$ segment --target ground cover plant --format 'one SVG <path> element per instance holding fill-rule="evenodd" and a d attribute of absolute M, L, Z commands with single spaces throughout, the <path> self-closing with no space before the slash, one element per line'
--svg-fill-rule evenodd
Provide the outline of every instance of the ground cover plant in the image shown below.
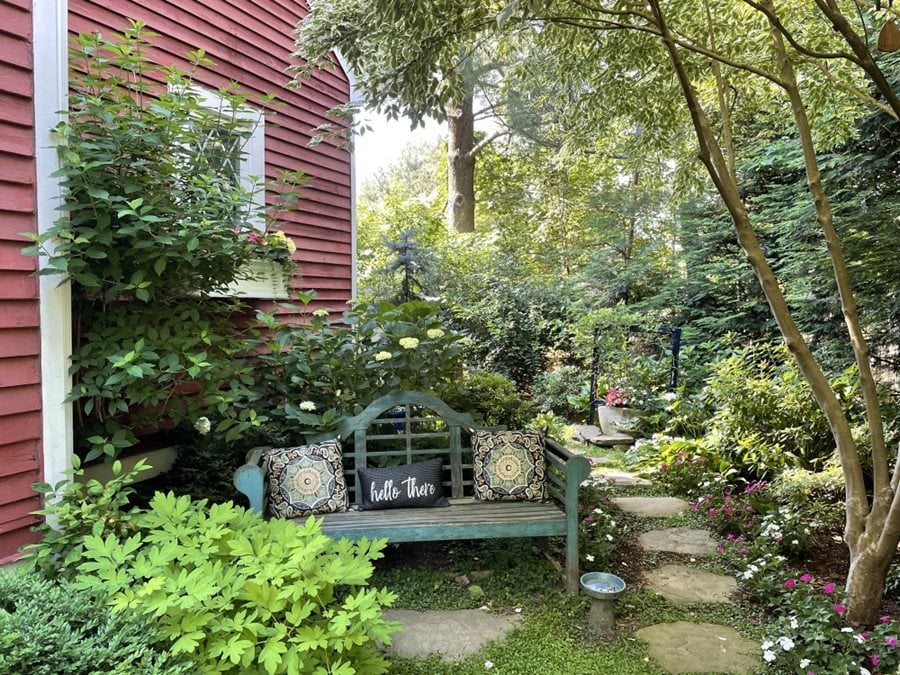
<path fill-rule="evenodd" d="M 260 515 L 229 502 L 212 505 L 183 496 L 157 493 L 146 508 L 126 507 L 137 470 L 124 474 L 115 466 L 117 476 L 108 488 L 94 482 L 58 485 L 44 513 L 52 518 L 59 514 L 69 528 L 31 547 L 26 560 L 32 569 L 51 578 L 66 578 L 73 588 L 86 593 L 114 617 L 121 616 L 150 627 L 146 634 L 148 660 L 158 651 L 203 672 L 235 672 L 295 673 L 320 670 L 338 673 L 385 673 L 388 664 L 375 645 L 388 642 L 399 626 L 384 619 L 381 612 L 396 599 L 390 591 L 369 586 L 374 561 L 381 557 L 385 541 L 336 542 L 321 532 L 319 520 L 312 518 L 302 525 L 289 520 L 263 520 Z M 111 632 L 128 637 L 127 629 L 113 628 Z"/>

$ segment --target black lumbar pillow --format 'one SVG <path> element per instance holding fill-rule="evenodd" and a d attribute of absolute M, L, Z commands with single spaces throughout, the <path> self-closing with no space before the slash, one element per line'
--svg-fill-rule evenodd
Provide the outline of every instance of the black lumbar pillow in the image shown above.
<path fill-rule="evenodd" d="M 358 469 L 359 482 L 358 486 L 362 493 L 361 510 L 367 510 L 413 507 L 441 507 L 450 506 L 443 494 L 442 483 L 442 459 L 436 458 L 423 462 L 380 468 Z"/>

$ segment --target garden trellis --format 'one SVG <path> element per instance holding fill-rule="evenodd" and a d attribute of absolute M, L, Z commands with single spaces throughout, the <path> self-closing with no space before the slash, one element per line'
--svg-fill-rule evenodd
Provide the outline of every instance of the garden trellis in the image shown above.
<path fill-rule="evenodd" d="M 630 338 L 643 336 L 668 337 L 668 354 L 669 362 L 667 387 L 669 392 L 674 392 L 678 385 L 679 358 L 682 336 L 682 327 L 662 327 L 654 328 L 631 324 L 627 326 L 603 325 L 595 326 L 593 333 L 589 406 L 589 423 L 595 423 L 597 408 L 603 402 L 603 398 L 598 396 L 598 384 L 600 379 L 602 366 L 606 363 L 607 358 L 604 353 L 602 339 L 604 331 L 619 330 L 624 331 L 624 338 L 631 344 Z M 638 343 L 634 349 L 647 348 Z M 654 341 L 658 348 L 660 344 L 658 339 Z"/>

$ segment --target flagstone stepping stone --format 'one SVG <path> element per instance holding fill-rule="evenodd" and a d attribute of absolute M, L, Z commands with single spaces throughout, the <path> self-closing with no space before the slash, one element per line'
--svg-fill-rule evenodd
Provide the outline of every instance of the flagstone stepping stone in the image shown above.
<path fill-rule="evenodd" d="M 610 484 L 614 486 L 624 487 L 637 486 L 647 486 L 652 485 L 650 481 L 628 472 L 605 469 L 600 469 L 592 474 L 588 480 L 600 484 Z"/>
<path fill-rule="evenodd" d="M 637 631 L 636 636 L 648 644 L 650 655 L 669 673 L 675 674 L 688 673 L 725 673 L 741 675 L 754 673 L 760 666 L 758 645 L 744 638 L 733 629 L 722 625 L 702 623 L 676 622 L 649 626 Z"/>
<path fill-rule="evenodd" d="M 665 565 L 647 574 L 646 579 L 649 589 L 676 604 L 707 603 L 724 603 L 733 604 L 732 596 L 737 590 L 737 581 L 732 577 L 716 574 L 681 565 Z"/>
<path fill-rule="evenodd" d="M 612 503 L 623 511 L 649 517 L 664 517 L 677 516 L 689 509 L 689 503 L 681 499 L 670 497 L 622 497 L 611 499 Z"/>
<path fill-rule="evenodd" d="M 482 610 L 428 611 L 422 612 L 418 611 L 391 609 L 384 613 L 385 619 L 401 622 L 404 631 L 392 634 L 392 644 L 387 648 L 390 653 L 401 658 L 423 658 L 433 654 L 439 654 L 443 661 L 456 661 L 475 653 L 491 641 L 502 639 L 515 628 L 521 619 L 521 615 L 501 616 Z"/>
<path fill-rule="evenodd" d="M 667 552 L 687 555 L 704 556 L 715 551 L 717 544 L 712 538 L 710 532 L 706 530 L 677 527 L 649 531 L 641 534 L 639 541 L 642 548 L 647 551 Z"/>

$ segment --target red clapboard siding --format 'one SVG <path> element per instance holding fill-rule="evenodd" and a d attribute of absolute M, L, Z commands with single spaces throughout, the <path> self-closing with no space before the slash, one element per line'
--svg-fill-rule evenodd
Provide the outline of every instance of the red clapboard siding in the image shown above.
<path fill-rule="evenodd" d="M 38 303 L 32 300 L 4 300 L 0 299 L 0 326 L 7 328 L 37 327 L 39 325 L 38 314 Z"/>
<path fill-rule="evenodd" d="M 0 301 L 5 300 L 14 299 L 18 300 L 25 299 L 37 299 L 37 278 L 20 272 L 0 270 Z M 4 328 L 8 327 L 1 320 L 0 323 Z"/>
<path fill-rule="evenodd" d="M 294 238 L 300 252 L 295 258 L 303 264 L 301 287 L 334 291 L 333 279 L 343 279 L 347 301 L 351 286 L 351 231 L 350 156 L 336 141 L 328 140 L 311 149 L 306 143 L 316 134 L 315 128 L 325 122 L 338 122 L 327 114 L 330 108 L 349 100 L 349 82 L 339 67 L 319 73 L 296 90 L 283 87 L 290 79 L 289 66 L 297 64 L 293 57 L 293 30 L 307 10 L 307 4 L 298 0 L 257 0 L 251 4 L 240 0 L 221 0 L 212 4 L 203 0 L 69 0 L 69 24 L 71 32 L 96 31 L 109 35 L 124 28 L 127 18 L 138 19 L 159 36 L 150 38 L 152 58 L 161 63 L 186 66 L 185 53 L 202 47 L 215 65 L 197 72 L 196 83 L 214 89 L 237 81 L 253 102 L 266 93 L 275 93 L 274 115 L 266 119 L 266 175 L 274 179 L 283 170 L 302 170 L 310 179 L 302 190 L 300 208 L 284 215 L 284 231 Z"/>
<path fill-rule="evenodd" d="M 0 330 L 0 368 L 3 368 L 3 359 L 12 357 L 39 355 L 40 340 L 38 331 L 31 328 L 19 329 L 13 329 L 5 328 Z"/>
<path fill-rule="evenodd" d="M 14 387 L 26 384 L 34 384 L 39 382 L 38 361 L 37 357 L 15 357 L 0 360 L 0 387 Z M 0 341 L 6 340 L 5 330 L 0 332 Z"/>
<path fill-rule="evenodd" d="M 4 459 L 4 463 L 3 467 L 5 472 L 10 475 L 20 473 L 31 470 L 36 470 L 36 463 L 39 456 L 38 451 L 38 442 L 35 438 L 15 443 L 0 445 L 0 454 Z"/>
<path fill-rule="evenodd" d="M 20 545 L 37 540 L 28 528 L 39 519 L 29 514 L 40 507 L 38 496 L 29 488 L 33 482 L 41 479 L 40 437 L 41 431 L 41 394 L 39 370 L 39 335 L 38 284 L 33 272 L 37 260 L 20 253 L 27 242 L 21 233 L 35 231 L 35 188 L 32 53 L 32 3 L 26 0 L 0 0 L 0 562 L 14 560 Z"/>
<path fill-rule="evenodd" d="M 0 388 L 0 421 L 3 416 L 19 413 L 38 411 L 41 409 L 41 390 L 39 384 L 21 386 Z"/>

